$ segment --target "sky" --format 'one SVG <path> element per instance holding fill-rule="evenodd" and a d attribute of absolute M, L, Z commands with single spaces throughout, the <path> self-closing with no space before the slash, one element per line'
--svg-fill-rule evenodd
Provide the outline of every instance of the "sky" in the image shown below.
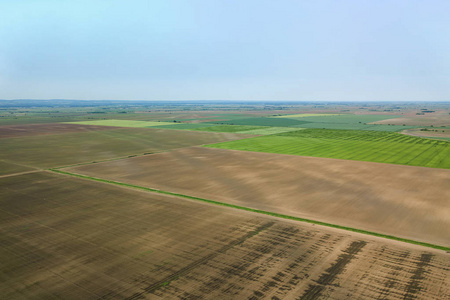
<path fill-rule="evenodd" d="M 276 0 L 135 0 L 129 1 L 107 0 L 0 0 L 0 99 L 167 100 L 288 100 L 311 101 L 450 101 L 450 1 L 420 0 Z"/>

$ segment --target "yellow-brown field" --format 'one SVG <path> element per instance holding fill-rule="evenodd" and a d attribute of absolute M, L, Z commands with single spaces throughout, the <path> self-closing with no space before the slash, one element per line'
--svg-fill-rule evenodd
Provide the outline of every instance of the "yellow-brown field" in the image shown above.
<path fill-rule="evenodd" d="M 165 153 L 63 169 L 70 172 L 101 178 L 234 204 L 252 208 L 352 227 L 445 246 L 449 246 L 450 238 L 450 208 L 448 204 L 450 197 L 450 170 L 330 159 L 193 147 Z"/>
<path fill-rule="evenodd" d="M 443 299 L 450 294 L 449 254 L 442 251 L 296 222 L 186 200 L 42 171 L 38 173 L 0 178 L 0 252 L 2 265 L 0 271 L 2 299 L 274 299 Z"/>

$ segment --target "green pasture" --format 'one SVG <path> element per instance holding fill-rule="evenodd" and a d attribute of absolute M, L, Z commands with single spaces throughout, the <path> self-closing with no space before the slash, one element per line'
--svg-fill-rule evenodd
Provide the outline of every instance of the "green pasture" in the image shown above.
<path fill-rule="evenodd" d="M 396 132 L 407 129 L 415 128 L 418 126 L 412 126 L 390 125 L 371 124 L 355 123 L 320 123 L 311 122 L 303 124 L 297 126 L 303 128 L 339 129 L 346 130 L 352 130 L 375 131 L 381 131 Z M 308 119 L 307 117 L 303 119 Z"/>
<path fill-rule="evenodd" d="M 324 114 L 315 116 L 312 114 L 309 116 L 305 116 L 300 118 L 304 121 L 318 123 L 325 123 L 348 124 L 354 124 L 375 122 L 378 121 L 395 118 L 402 117 L 402 115 L 369 115 L 347 114 Z M 295 115 L 290 117 L 295 119 Z M 287 117 L 289 116 L 284 116 Z"/>
<path fill-rule="evenodd" d="M 277 134 L 280 136 L 286 136 L 304 138 L 315 138 L 339 140 L 346 140 L 369 141 L 379 142 L 383 141 L 407 143 L 430 144 L 436 142 L 429 139 L 425 139 L 420 137 L 406 135 L 393 132 L 372 131 L 352 130 L 343 130 L 321 129 L 305 129 L 300 131 L 288 132 Z M 446 145 L 446 142 L 438 143 L 439 144 Z"/>
<path fill-rule="evenodd" d="M 293 114 L 289 115 L 275 116 L 277 118 L 298 118 L 309 117 L 326 116 L 330 116 L 339 115 L 337 114 L 327 114 L 309 113 L 305 113 L 303 114 Z"/>
<path fill-rule="evenodd" d="M 286 118 L 273 118 L 261 117 L 257 117 L 255 118 L 249 118 L 226 121 L 214 122 L 216 123 L 234 125 L 240 125 L 259 126 L 263 126 L 284 127 L 291 127 L 295 125 L 299 125 L 307 123 L 307 122 L 299 120 Z"/>
<path fill-rule="evenodd" d="M 264 129 L 265 127 L 260 126 L 256 126 L 236 125 L 218 125 L 220 126 L 215 126 L 196 128 L 191 130 L 201 131 L 218 132 L 225 132 L 240 133 L 243 131 L 248 131 L 260 129 Z"/>
<path fill-rule="evenodd" d="M 215 124 L 195 123 L 172 123 L 169 125 L 164 125 L 152 126 L 151 128 L 169 129 L 186 130 L 191 130 L 199 128 L 205 128 L 211 126 L 215 126 Z"/>
<path fill-rule="evenodd" d="M 375 162 L 450 169 L 450 143 L 446 141 L 431 140 L 411 137 L 395 134 L 378 135 L 365 132 L 360 132 L 349 136 L 349 132 L 338 132 L 341 130 L 333 130 L 337 134 L 333 137 L 332 130 L 326 131 L 302 130 L 275 135 L 271 135 L 204 146 L 206 147 L 261 152 L 341 159 Z M 365 133 L 369 136 L 364 137 Z"/>
<path fill-rule="evenodd" d="M 302 128 L 286 127 L 264 127 L 260 129 L 249 130 L 245 131 L 240 131 L 236 133 L 246 134 L 263 135 L 279 134 L 281 133 L 288 132 L 302 130 Z"/>

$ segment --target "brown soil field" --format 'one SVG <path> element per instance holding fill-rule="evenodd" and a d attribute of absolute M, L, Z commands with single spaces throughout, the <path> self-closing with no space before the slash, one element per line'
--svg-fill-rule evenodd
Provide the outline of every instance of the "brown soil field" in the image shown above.
<path fill-rule="evenodd" d="M 450 293 L 450 254 L 437 250 L 296 222 L 282 220 L 267 216 L 146 192 L 45 172 L 0 178 L 0 293 L 3 299 L 292 299 L 445 299 Z"/>
<path fill-rule="evenodd" d="M 450 170 L 331 159 L 195 147 L 171 151 L 171 152 L 64 169 L 70 172 L 106 179 L 234 204 L 262 210 L 352 227 L 445 246 L 450 246 L 450 176 Z"/>
<path fill-rule="evenodd" d="M 89 125 L 71 124 L 53 123 L 48 124 L 38 124 L 16 125 L 8 125 L 0 126 L 0 138 L 21 137 L 38 135 L 57 134 L 75 132 L 82 132 L 98 130 L 108 130 L 113 129 L 116 127 L 97 126 Z"/>
<path fill-rule="evenodd" d="M 413 136 L 423 137 L 427 137 L 431 138 L 436 137 L 441 137 L 450 138 L 450 129 L 439 128 L 436 128 L 425 131 L 421 131 L 420 129 L 411 129 L 405 130 L 400 133 Z"/>
<path fill-rule="evenodd" d="M 384 124 L 401 125 L 406 124 L 404 125 L 417 126 L 430 126 L 432 125 L 436 127 L 443 126 L 450 126 L 450 115 L 448 110 L 443 111 L 437 111 L 433 113 L 427 113 L 423 115 L 414 115 L 384 120 L 371 123 L 368 124 Z"/>
<path fill-rule="evenodd" d="M 230 133 L 217 133 L 173 130 L 142 128 L 117 128 L 104 126 L 109 130 L 99 130 L 80 132 L 72 132 L 56 134 L 25 136 L 18 138 L 2 138 L 0 144 L 0 160 L 27 166 L 46 168 L 111 159 L 126 156 L 165 151 L 173 149 L 245 138 L 248 136 Z"/>
<path fill-rule="evenodd" d="M 32 168 L 16 164 L 8 162 L 2 161 L 0 159 L 0 176 L 2 176 L 17 173 L 25 172 L 34 170 L 34 168 Z"/>

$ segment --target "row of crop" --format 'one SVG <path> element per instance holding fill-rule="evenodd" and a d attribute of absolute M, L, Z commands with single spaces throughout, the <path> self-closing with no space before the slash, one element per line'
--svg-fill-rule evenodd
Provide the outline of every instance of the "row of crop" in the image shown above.
<path fill-rule="evenodd" d="M 393 142 L 412 143 L 419 144 L 449 144 L 445 141 L 439 141 L 417 137 L 410 136 L 397 133 L 387 132 L 366 131 L 358 130 L 344 130 L 322 129 L 304 129 L 306 130 L 292 132 L 280 133 L 279 136 L 285 136 L 305 138 L 324 138 L 331 139 L 350 140 L 367 141 L 382 142 L 386 141 Z"/>
<path fill-rule="evenodd" d="M 229 149 L 263 152 L 308 156 L 333 158 L 377 162 L 409 165 L 429 167 L 450 168 L 450 148 L 448 145 L 436 144 L 408 144 L 396 142 L 351 141 L 345 140 L 317 138 L 303 138 L 273 135 L 268 136 L 229 142 L 212 145 L 208 147 L 213 147 Z"/>

